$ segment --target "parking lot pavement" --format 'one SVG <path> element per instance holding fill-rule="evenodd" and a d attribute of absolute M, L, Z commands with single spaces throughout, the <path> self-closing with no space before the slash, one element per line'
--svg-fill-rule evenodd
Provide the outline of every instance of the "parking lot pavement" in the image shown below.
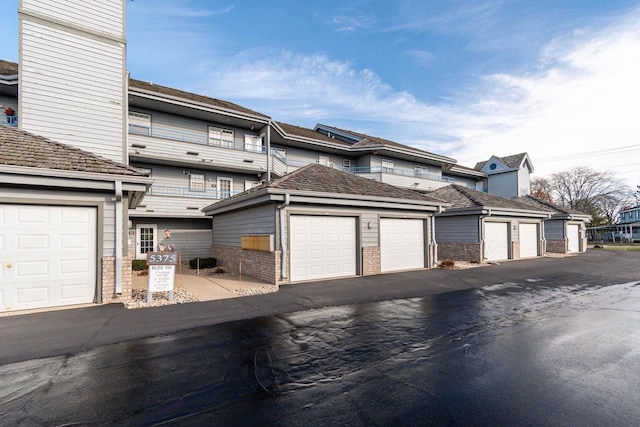
<path fill-rule="evenodd" d="M 161 335 L 177 331 L 243 319 L 301 311 L 314 308 L 406 298 L 420 297 L 511 282 L 534 281 L 544 279 L 555 286 L 566 286 L 578 283 L 588 283 L 594 286 L 606 286 L 640 280 L 640 254 L 636 252 L 613 252 L 598 250 L 591 250 L 584 254 L 562 258 L 546 258 L 516 261 L 466 270 L 449 270 L 433 269 L 281 286 L 279 292 L 262 295 L 144 309 L 127 310 L 121 305 L 112 304 L 2 318 L 0 364 L 53 356 L 75 354 L 99 346 L 137 338 Z"/>

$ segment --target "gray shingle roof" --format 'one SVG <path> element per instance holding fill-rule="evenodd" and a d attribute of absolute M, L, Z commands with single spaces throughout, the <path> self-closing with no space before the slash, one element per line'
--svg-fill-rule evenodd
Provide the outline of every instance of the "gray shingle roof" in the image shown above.
<path fill-rule="evenodd" d="M 334 144 L 343 145 L 349 147 L 353 145 L 338 139 L 329 137 L 328 136 L 314 130 L 293 125 L 281 122 L 276 122 L 278 126 L 282 128 L 283 131 L 289 135 L 294 135 L 307 138 L 314 139 L 327 142 Z"/>
<path fill-rule="evenodd" d="M 266 118 L 270 118 L 263 114 L 230 102 L 217 99 L 184 91 L 135 79 L 130 79 L 129 83 L 130 87 L 154 92 L 175 97 L 210 105 L 226 109 L 245 113 Z"/>
<path fill-rule="evenodd" d="M 147 176 L 135 168 L 112 161 L 82 150 L 15 128 L 0 124 L 0 164 L 2 165 L 84 172 L 132 176 Z"/>
<path fill-rule="evenodd" d="M 534 208 L 529 205 L 488 193 L 482 192 L 453 184 L 428 193 L 428 195 L 447 202 L 452 206 L 447 210 L 479 207 L 486 208 L 495 208 L 521 210 L 536 211 L 542 211 L 551 212 L 551 209 Z"/>
<path fill-rule="evenodd" d="M 309 164 L 283 177 L 253 188 L 242 194 L 258 191 L 265 188 L 288 190 L 296 190 L 308 192 L 343 194 L 365 196 L 404 199 L 420 201 L 429 201 L 439 204 L 443 203 L 442 201 L 425 195 L 419 192 L 394 186 L 389 184 L 379 182 L 318 164 Z"/>
<path fill-rule="evenodd" d="M 444 156 L 435 154 L 430 152 L 396 142 L 381 138 L 349 130 L 347 130 L 335 127 L 330 127 L 336 130 L 342 132 L 352 135 L 361 139 L 352 145 L 354 147 L 371 147 L 384 146 L 404 149 L 431 156 L 446 157 Z"/>
<path fill-rule="evenodd" d="M 528 205 L 535 208 L 543 210 L 547 210 L 552 211 L 557 214 L 565 214 L 569 215 L 571 214 L 575 215 L 590 216 L 584 212 L 569 208 L 568 208 L 549 202 L 543 200 L 529 195 L 516 198 L 514 200 Z"/>
<path fill-rule="evenodd" d="M 18 64 L 16 63 L 4 60 L 0 60 L 0 75 L 14 75 L 18 73 Z"/>
<path fill-rule="evenodd" d="M 511 168 L 518 168 L 522 162 L 528 154 L 526 153 L 521 153 L 514 155 L 503 157 L 493 156 L 501 161 Z M 486 165 L 489 160 L 480 162 L 478 162 L 473 169 L 480 170 Z"/>

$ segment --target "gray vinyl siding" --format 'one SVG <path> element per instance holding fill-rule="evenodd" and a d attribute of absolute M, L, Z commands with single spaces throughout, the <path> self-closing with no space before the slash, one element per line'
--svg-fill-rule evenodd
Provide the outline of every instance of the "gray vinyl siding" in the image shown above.
<path fill-rule="evenodd" d="M 379 218 L 377 213 L 371 212 L 364 212 L 361 216 L 361 239 L 363 247 L 374 247 L 379 245 Z"/>
<path fill-rule="evenodd" d="M 225 246 L 239 247 L 241 242 L 241 236 L 246 235 L 275 235 L 276 228 L 275 225 L 275 204 L 272 203 L 233 212 L 217 215 L 213 217 L 213 244 Z"/>
<path fill-rule="evenodd" d="M 465 242 L 479 242 L 479 220 L 478 216 L 473 215 L 469 216 L 449 217 L 435 217 L 435 238 L 436 242 L 448 243 Z"/>
<path fill-rule="evenodd" d="M 296 167 L 306 164 L 319 162 L 319 157 L 321 156 L 328 157 L 331 164 L 338 168 L 342 168 L 342 163 L 343 159 L 351 159 L 351 157 L 344 155 L 337 155 L 310 150 L 302 149 L 294 147 L 286 147 L 287 157 L 287 163 Z"/>
<path fill-rule="evenodd" d="M 550 240 L 560 240 L 565 238 L 565 233 L 564 229 L 565 225 L 565 220 L 548 220 L 544 222 L 545 235 L 545 239 Z"/>
<path fill-rule="evenodd" d="M 518 193 L 517 172 L 506 172 L 501 174 L 490 175 L 488 178 L 488 192 L 497 195 L 507 198 L 517 197 Z"/>
<path fill-rule="evenodd" d="M 20 14 L 20 39 L 21 57 L 19 77 L 21 103 L 20 118 L 20 127 L 25 130 L 83 149 L 115 161 L 126 163 L 125 130 L 125 44 L 87 32 L 74 30 L 41 21 L 26 14 Z M 25 9 L 42 14 L 52 14 L 58 19 L 69 21 L 71 27 L 81 21 L 85 28 L 89 25 L 99 26 L 95 20 L 100 16 L 107 27 L 101 27 L 101 31 L 122 34 L 122 8 L 101 7 L 108 1 L 103 0 L 96 2 L 58 2 L 26 1 Z M 59 15 L 57 11 L 69 7 L 74 11 L 68 15 Z M 85 15 L 92 16 L 88 21 L 84 21 Z"/>

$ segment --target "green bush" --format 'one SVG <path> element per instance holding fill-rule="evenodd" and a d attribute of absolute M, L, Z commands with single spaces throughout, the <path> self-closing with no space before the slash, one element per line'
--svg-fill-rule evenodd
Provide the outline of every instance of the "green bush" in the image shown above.
<path fill-rule="evenodd" d="M 132 270 L 135 271 L 139 271 L 146 270 L 147 268 L 146 260 L 142 259 L 135 259 L 133 260 L 132 261 Z"/>
<path fill-rule="evenodd" d="M 215 258 L 195 258 L 189 261 L 189 265 L 191 269 L 197 269 L 198 267 L 198 259 L 199 259 L 199 268 L 202 269 L 208 268 L 212 268 L 217 266 L 217 259 Z"/>

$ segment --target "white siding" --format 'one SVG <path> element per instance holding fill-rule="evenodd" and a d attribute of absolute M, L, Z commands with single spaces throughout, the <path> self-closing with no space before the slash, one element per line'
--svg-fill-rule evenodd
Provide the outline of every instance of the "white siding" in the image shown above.
<path fill-rule="evenodd" d="M 94 153 L 112 160 L 126 163 L 124 137 L 125 84 L 124 44 L 74 31 L 66 31 L 52 25 L 39 22 L 27 15 L 21 15 L 20 93 L 21 97 L 20 124 L 21 128 Z"/>
<path fill-rule="evenodd" d="M 71 25 L 77 26 L 91 31 L 104 33 L 116 37 L 124 37 L 125 26 L 124 21 L 124 0 L 93 0 L 89 1 L 83 0 L 22 0 L 22 7 L 25 12 L 34 12 L 46 15 L 56 20 L 65 21 Z"/>

